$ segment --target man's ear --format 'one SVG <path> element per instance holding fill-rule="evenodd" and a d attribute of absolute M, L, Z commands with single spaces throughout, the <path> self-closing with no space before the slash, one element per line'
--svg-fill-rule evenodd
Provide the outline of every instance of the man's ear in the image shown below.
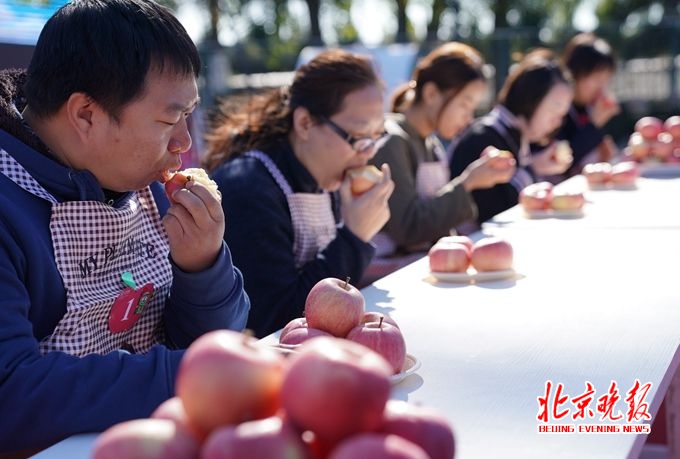
<path fill-rule="evenodd" d="M 98 115 L 101 110 L 97 104 L 90 97 L 84 93 L 76 92 L 69 97 L 65 105 L 66 114 L 69 123 L 77 134 L 83 140 L 91 133 Z"/>
<path fill-rule="evenodd" d="M 296 135 L 303 140 L 307 140 L 310 132 L 315 123 L 310 113 L 307 108 L 303 107 L 297 107 L 293 113 L 293 125 L 292 127 Z"/>

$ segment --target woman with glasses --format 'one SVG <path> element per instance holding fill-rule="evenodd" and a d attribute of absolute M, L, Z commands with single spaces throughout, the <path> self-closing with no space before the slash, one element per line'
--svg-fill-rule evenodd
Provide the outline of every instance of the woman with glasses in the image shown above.
<path fill-rule="evenodd" d="M 372 162 L 389 164 L 396 190 L 389 199 L 391 218 L 376 239 L 381 254 L 394 260 L 394 253 L 406 262 L 413 257 L 401 258 L 403 254 L 420 250 L 427 250 L 432 243 L 466 221 L 475 220 L 476 208 L 469 191 L 509 180 L 514 170 L 513 159 L 488 157 L 478 161 L 457 177 L 451 179 L 444 148 L 439 138 L 451 139 L 466 127 L 473 118 L 474 112 L 486 94 L 487 85 L 483 70 L 484 62 L 481 56 L 474 48 L 459 42 L 449 42 L 436 48 L 417 63 L 411 81 L 398 88 L 392 96 L 392 113 L 388 114 L 385 125 L 391 136 L 378 151 Z M 383 260 L 376 260 L 376 264 L 381 264 Z"/>
<path fill-rule="evenodd" d="M 290 86 L 250 97 L 243 103 L 223 102 L 207 136 L 207 154 L 203 162 L 220 188 L 227 224 L 224 238 L 230 246 L 235 265 L 242 271 L 246 290 L 251 300 L 251 313 L 247 324 L 259 338 L 278 330 L 293 318 L 302 316 L 307 293 L 315 283 L 326 277 L 349 278 L 357 283 L 376 251 L 370 241 L 389 218 L 388 199 L 393 189 L 389 167 L 383 166 L 383 180 L 366 193 L 356 197 L 352 195 L 347 171 L 366 164 L 384 138 L 383 87 L 368 58 L 340 50 L 329 50 L 298 69 Z"/>

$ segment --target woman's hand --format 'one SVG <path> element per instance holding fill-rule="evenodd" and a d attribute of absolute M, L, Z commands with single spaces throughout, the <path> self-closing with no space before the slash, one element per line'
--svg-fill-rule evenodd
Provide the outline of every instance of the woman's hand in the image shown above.
<path fill-rule="evenodd" d="M 507 183 L 512 177 L 516 168 L 516 162 L 512 153 L 490 146 L 483 151 L 480 158 L 469 164 L 460 176 L 463 186 L 468 192 L 477 189 L 489 188 L 500 183 Z"/>

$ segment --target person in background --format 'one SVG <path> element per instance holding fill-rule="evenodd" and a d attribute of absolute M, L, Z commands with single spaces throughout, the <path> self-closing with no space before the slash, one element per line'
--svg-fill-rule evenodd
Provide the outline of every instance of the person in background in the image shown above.
<path fill-rule="evenodd" d="M 389 200 L 391 217 L 376 240 L 379 247 L 384 247 L 384 255 L 402 254 L 427 249 L 440 237 L 451 234 L 457 226 L 475 219 L 478 211 L 469 191 L 484 188 L 509 181 L 514 172 L 514 159 L 488 156 L 475 160 L 458 175 L 451 179 L 446 152 L 439 137 L 449 140 L 466 128 L 473 119 L 475 110 L 483 99 L 488 88 L 484 72 L 484 62 L 477 50 L 463 43 L 451 42 L 439 46 L 419 61 L 414 70 L 412 80 L 396 89 L 392 97 L 392 113 L 388 114 L 385 125 L 390 137 L 370 162 L 377 164 L 388 163 L 396 189 Z"/>
<path fill-rule="evenodd" d="M 574 160 L 572 166 L 560 177 L 564 179 L 579 173 L 584 165 L 589 162 L 608 161 L 616 154 L 616 147 L 610 136 L 605 135 L 603 128 L 612 118 L 620 112 L 620 107 L 615 97 L 608 89 L 616 69 L 615 59 L 610 45 L 604 40 L 591 33 L 581 33 L 574 36 L 567 44 L 561 57 L 563 66 L 572 74 L 574 93 L 573 103 L 556 138 L 568 140 L 571 147 Z"/>
<path fill-rule="evenodd" d="M 376 250 L 370 241 L 390 217 L 387 201 L 394 187 L 387 165 L 382 168 L 382 181 L 360 196 L 352 196 L 348 170 L 365 165 L 384 139 L 383 87 L 369 58 L 341 50 L 327 50 L 297 70 L 291 86 L 254 95 L 246 104 L 223 101 L 206 135 L 207 151 L 203 161 L 222 192 L 222 205 L 228 218 L 225 239 L 233 251 L 234 261 L 244 274 L 246 290 L 253 304 L 247 326 L 260 338 L 279 329 L 292 319 L 303 316 L 305 300 L 311 288 L 321 279 L 329 276 L 358 282 Z"/>
<path fill-rule="evenodd" d="M 223 241 L 224 217 L 219 201 L 205 186 L 193 181 L 173 196 L 177 203 L 170 205 L 160 180 L 181 166 L 180 156 L 192 145 L 186 119 L 198 104 L 197 81 L 200 65 L 197 49 L 171 11 L 148 0 L 75 0 L 62 7 L 45 23 L 27 71 L 15 70 L 0 72 L 0 414 L 0 453 L 21 457 L 77 433 L 101 431 L 121 421 L 149 416 L 160 403 L 174 395 L 174 382 L 184 348 L 205 332 L 220 328 L 243 329 L 250 304 L 239 271 L 232 266 L 229 250 Z"/>
<path fill-rule="evenodd" d="M 573 92 L 569 75 L 563 71 L 549 50 L 538 49 L 529 53 L 516 65 L 512 68 L 498 95 L 497 104 L 488 114 L 478 119 L 455 141 L 449 144 L 451 176 L 460 175 L 470 164 L 479 159 L 485 149 L 490 145 L 513 154 L 518 166 L 510 182 L 498 184 L 490 188 L 474 190 L 472 194 L 478 209 L 477 220 L 479 224 L 518 203 L 519 191 L 539 177 L 563 173 L 570 166 L 570 161 L 563 161 L 557 156 L 555 143 L 550 144 L 540 152 L 532 155 L 529 145 L 533 142 L 539 142 L 551 137 L 560 126 L 572 102 Z"/>

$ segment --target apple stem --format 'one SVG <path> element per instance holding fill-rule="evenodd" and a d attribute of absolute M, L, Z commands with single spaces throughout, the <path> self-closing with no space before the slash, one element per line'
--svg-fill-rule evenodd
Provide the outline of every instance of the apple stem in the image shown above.
<path fill-rule="evenodd" d="M 349 290 L 348 285 L 350 281 L 350 276 L 347 276 L 345 280 L 345 282 L 343 286 L 343 287 L 345 290 Z"/>
<path fill-rule="evenodd" d="M 379 323 L 379 327 L 378 328 L 382 329 L 382 325 L 383 323 L 384 317 L 380 317 Z"/>

